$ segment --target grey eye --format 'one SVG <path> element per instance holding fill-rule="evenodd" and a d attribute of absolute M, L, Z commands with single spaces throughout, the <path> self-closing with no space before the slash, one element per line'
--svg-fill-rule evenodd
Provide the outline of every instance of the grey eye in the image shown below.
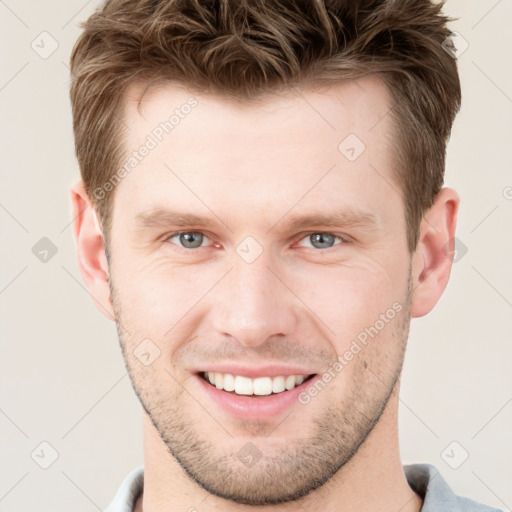
<path fill-rule="evenodd" d="M 341 237 L 330 233 L 324 232 L 319 232 L 317 233 L 313 233 L 307 236 L 302 239 L 300 245 L 311 248 L 318 249 L 328 249 L 336 245 L 340 245 L 340 243 L 336 244 L 336 240 L 338 240 L 342 243 L 344 242 Z"/>
<path fill-rule="evenodd" d="M 322 249 L 328 248 L 333 246 L 336 237 L 334 235 L 326 233 L 314 233 L 309 236 L 311 243 L 315 248 Z"/>
<path fill-rule="evenodd" d="M 204 239 L 204 234 L 197 232 L 183 232 L 174 236 L 179 236 L 179 242 L 184 248 L 191 249 L 197 248 L 201 246 Z"/>

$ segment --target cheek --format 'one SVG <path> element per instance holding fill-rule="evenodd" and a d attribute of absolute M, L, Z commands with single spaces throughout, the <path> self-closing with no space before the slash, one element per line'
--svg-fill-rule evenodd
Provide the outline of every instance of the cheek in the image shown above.
<path fill-rule="evenodd" d="M 360 332 L 372 325 L 398 301 L 403 301 L 407 282 L 406 263 L 397 261 L 393 262 L 388 255 L 388 260 L 362 259 L 356 264 L 352 263 L 329 267 L 311 266 L 304 272 L 296 273 L 304 277 L 295 278 L 296 288 L 293 289 L 303 301 L 334 333 L 326 330 L 326 336 L 336 341 L 338 354 Z"/>
<path fill-rule="evenodd" d="M 288 293 L 283 294 L 283 300 L 293 301 L 297 311 L 302 320 L 298 328 L 306 326 L 308 322 L 315 323 L 327 340 L 333 340 L 331 344 L 337 353 L 343 352 L 354 337 L 366 328 L 374 324 L 395 302 L 403 299 L 406 286 L 406 275 L 407 263 L 387 247 L 375 252 L 371 257 L 364 255 L 333 265 L 316 264 L 304 261 L 290 266 L 283 265 L 276 269 L 285 283 L 289 283 L 299 300 Z M 212 299 L 219 290 L 220 280 L 230 267 L 222 263 L 196 264 L 171 263 L 168 258 L 159 255 L 143 263 L 131 257 L 119 262 L 114 276 L 119 296 L 124 322 L 129 330 L 141 339 L 148 337 L 158 342 L 171 339 L 186 339 L 193 324 L 197 325 L 212 306 Z M 210 300 L 206 297 L 213 290 Z"/>
<path fill-rule="evenodd" d="M 155 259 L 142 265 L 129 265 L 128 261 L 119 264 L 115 275 L 116 295 L 121 308 L 122 320 L 130 332 L 130 339 L 147 337 L 153 339 L 162 346 L 161 342 L 174 337 L 187 326 L 192 318 L 197 322 L 201 309 L 201 301 L 225 272 L 216 267 L 199 269 L 198 266 L 170 264 L 169 261 Z"/>

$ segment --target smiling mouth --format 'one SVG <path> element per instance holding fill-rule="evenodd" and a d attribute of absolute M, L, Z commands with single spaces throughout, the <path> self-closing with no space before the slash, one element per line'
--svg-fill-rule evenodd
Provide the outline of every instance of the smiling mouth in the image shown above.
<path fill-rule="evenodd" d="M 225 373 L 215 372 L 200 372 L 198 375 L 211 385 L 216 388 L 235 395 L 260 397 L 278 394 L 291 390 L 301 385 L 317 374 L 303 375 L 293 375 L 270 377 L 264 377 L 252 378 Z"/>

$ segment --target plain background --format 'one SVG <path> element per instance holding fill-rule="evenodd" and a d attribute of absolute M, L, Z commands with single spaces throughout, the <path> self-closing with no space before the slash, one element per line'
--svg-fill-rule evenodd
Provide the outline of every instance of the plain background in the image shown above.
<path fill-rule="evenodd" d="M 79 277 L 70 221 L 69 187 L 79 176 L 74 151 L 68 95 L 70 50 L 80 31 L 77 25 L 91 14 L 99 2 L 79 0 L 0 0 L 0 34 L 2 57 L 0 68 L 1 156 L 0 222 L 2 229 L 0 288 L 2 339 L 0 362 L 0 511 L 43 510 L 85 512 L 105 509 L 127 472 L 142 463 L 141 410 L 125 371 L 114 325 L 97 312 Z M 462 199 L 457 236 L 459 251 L 448 288 L 434 311 L 425 318 L 413 321 L 402 383 L 400 425 L 403 463 L 424 462 L 435 464 L 456 492 L 499 508 L 512 509 L 511 463 L 512 459 L 512 350 L 512 237 L 512 73 L 510 67 L 512 0 L 449 0 L 445 11 L 460 19 L 452 25 L 470 46 L 458 57 L 463 88 L 463 108 L 455 123 L 448 151 L 446 184 L 457 189 Z M 58 251 L 41 262 L 37 245 L 46 236 Z"/>

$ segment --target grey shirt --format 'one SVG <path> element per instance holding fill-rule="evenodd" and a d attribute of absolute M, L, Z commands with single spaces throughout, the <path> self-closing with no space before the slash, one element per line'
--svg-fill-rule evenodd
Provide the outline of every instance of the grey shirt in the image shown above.
<path fill-rule="evenodd" d="M 411 488 L 424 499 L 422 512 L 503 512 L 498 509 L 492 508 L 469 499 L 456 496 L 436 468 L 428 464 L 404 465 L 406 477 Z M 132 512 L 137 498 L 143 490 L 143 465 L 129 473 L 120 486 L 113 500 L 105 512 Z"/>

